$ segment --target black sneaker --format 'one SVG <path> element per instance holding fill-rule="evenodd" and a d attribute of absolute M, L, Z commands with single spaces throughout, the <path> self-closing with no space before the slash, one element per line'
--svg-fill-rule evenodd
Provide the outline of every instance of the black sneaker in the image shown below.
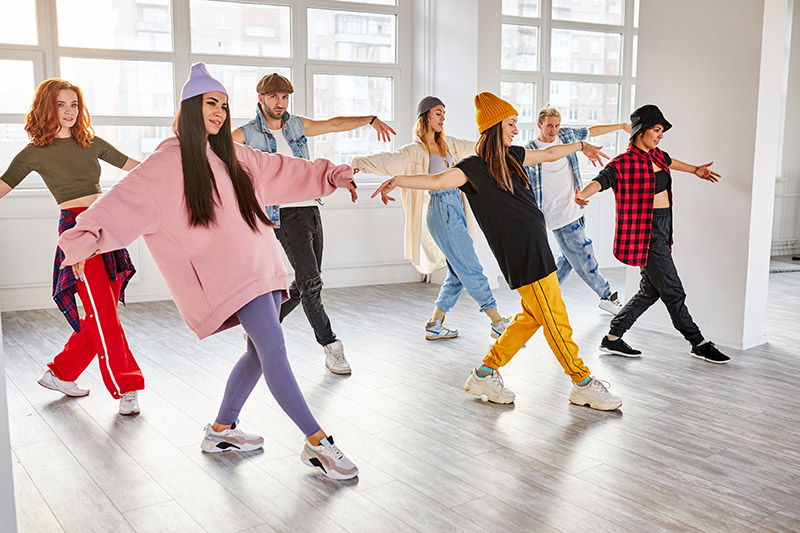
<path fill-rule="evenodd" d="M 604 336 L 601 342 L 600 350 L 604 352 L 625 357 L 630 357 L 634 358 L 641 357 L 641 351 L 634 349 L 624 342 L 621 337 L 613 341 L 608 338 L 608 336 Z"/>
<path fill-rule="evenodd" d="M 703 359 L 708 362 L 718 364 L 723 364 L 730 361 L 730 357 L 724 354 L 717 349 L 713 342 L 709 341 L 691 348 L 691 355 L 696 358 Z"/>

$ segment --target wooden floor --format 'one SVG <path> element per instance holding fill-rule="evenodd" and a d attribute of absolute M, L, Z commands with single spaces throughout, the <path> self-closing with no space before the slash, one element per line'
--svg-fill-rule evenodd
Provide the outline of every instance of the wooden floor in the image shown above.
<path fill-rule="evenodd" d="M 57 310 L 4 313 L 3 321 L 18 524 L 21 532 L 81 531 L 308 531 L 332 533 L 338 531 L 595 531 L 800 531 L 800 272 L 771 275 L 768 333 L 770 344 L 743 352 L 727 349 L 734 362 L 720 367 L 691 358 L 682 338 L 634 329 L 625 339 L 646 352 L 641 361 L 602 355 L 596 347 L 609 322 L 590 290 L 574 276 L 563 285 L 565 298 L 584 361 L 625 400 L 621 411 L 607 413 L 570 405 L 567 400 L 570 384 L 538 333 L 503 371 L 507 386 L 516 392 L 516 403 L 507 407 L 484 403 L 463 391 L 463 382 L 490 345 L 488 320 L 466 294 L 446 320 L 462 334 L 452 341 L 427 342 L 421 333 L 438 288 L 424 283 L 325 290 L 325 303 L 354 371 L 351 377 L 334 376 L 325 369 L 322 354 L 300 309 L 285 321 L 285 332 L 293 369 L 315 416 L 362 472 L 357 480 L 338 483 L 316 474 L 298 460 L 303 436 L 275 404 L 262 381 L 243 410 L 241 428 L 265 435 L 264 451 L 207 455 L 199 449 L 204 425 L 216 415 L 226 377 L 244 347 L 239 328 L 197 342 L 169 302 L 131 304 L 120 313 L 132 348 L 146 376 L 147 388 L 140 396 L 142 415 L 122 418 L 101 383 L 96 363 L 78 382 L 93 391 L 87 398 L 68 399 L 35 383 L 70 331 Z M 502 314 L 514 314 L 520 306 L 514 292 L 495 291 Z M 622 287 L 622 271 L 609 271 L 614 286 Z"/>

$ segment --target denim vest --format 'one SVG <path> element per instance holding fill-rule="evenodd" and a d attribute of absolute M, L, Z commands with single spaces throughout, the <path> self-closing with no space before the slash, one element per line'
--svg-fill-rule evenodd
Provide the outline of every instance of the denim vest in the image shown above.
<path fill-rule="evenodd" d="M 277 143 L 269 128 L 258 103 L 256 117 L 252 120 L 240 127 L 245 136 L 246 145 L 264 152 L 273 153 L 277 152 Z M 302 119 L 298 116 L 294 116 L 285 111 L 281 117 L 283 124 L 282 132 L 291 149 L 294 156 L 310 160 L 309 152 Z M 280 226 L 280 205 L 266 206 L 266 213 L 269 218 L 276 226 Z M 318 198 L 317 202 L 322 203 Z"/>

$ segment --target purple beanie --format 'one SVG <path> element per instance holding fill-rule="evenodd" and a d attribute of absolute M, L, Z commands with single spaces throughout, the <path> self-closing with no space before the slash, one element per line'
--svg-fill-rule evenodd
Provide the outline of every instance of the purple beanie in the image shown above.
<path fill-rule="evenodd" d="M 223 85 L 209 74 L 205 67 L 204 63 L 195 63 L 191 68 L 189 79 L 183 85 L 181 96 L 181 102 L 193 97 L 209 92 L 219 91 L 228 96 L 227 92 Z"/>

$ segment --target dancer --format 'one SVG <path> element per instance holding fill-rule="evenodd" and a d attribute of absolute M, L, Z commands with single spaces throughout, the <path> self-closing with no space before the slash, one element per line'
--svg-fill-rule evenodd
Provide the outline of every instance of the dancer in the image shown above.
<path fill-rule="evenodd" d="M 455 338 L 459 331 L 442 326 L 446 314 L 456 303 L 465 288 L 491 321 L 491 336 L 498 339 L 510 321 L 501 316 L 486 277 L 474 249 L 473 241 L 469 233 L 461 190 L 454 188 L 430 191 L 428 200 L 425 191 L 405 189 L 401 191 L 406 217 L 406 251 L 413 250 L 418 258 L 423 254 L 437 256 L 444 254 L 448 274 L 440 289 L 432 316 L 425 325 L 425 335 L 428 340 Z M 475 153 L 475 142 L 445 136 L 443 129 L 445 114 L 445 104 L 437 97 L 427 95 L 417 104 L 417 119 L 414 131 L 415 141 L 394 152 L 355 158 L 351 165 L 355 170 L 383 176 L 426 173 L 437 174 L 449 168 L 462 159 Z M 439 249 L 426 253 L 423 243 L 428 232 Z M 427 202 L 427 224 L 422 223 L 422 212 Z"/>
<path fill-rule="evenodd" d="M 598 307 L 614 315 L 622 308 L 617 291 L 612 291 L 609 283 L 600 272 L 591 241 L 585 234 L 585 222 L 581 207 L 574 202 L 574 187 L 582 187 L 579 164 L 576 154 L 570 154 L 566 159 L 524 167 L 531 182 L 535 199 L 560 248 L 560 254 L 556 261 L 558 282 L 562 284 L 574 268 L 580 278 L 600 297 Z M 626 123 L 593 126 L 588 128 L 577 128 L 561 127 L 561 113 L 555 108 L 547 106 L 540 110 L 537 123 L 540 133 L 537 139 L 531 141 L 526 145 L 526 149 L 541 149 L 555 145 L 576 142 L 622 129 L 630 133 L 630 124 Z"/>
<path fill-rule="evenodd" d="M 69 267 L 61 268 L 64 256 L 61 249 L 57 247 L 53 272 L 53 298 L 74 331 L 60 353 L 56 355 L 39 381 L 43 387 L 74 397 L 86 396 L 91 391 L 78 386 L 75 381 L 97 355 L 103 382 L 112 397 L 119 400 L 119 414 L 126 415 L 139 414 L 138 391 L 144 389 L 144 378 L 130 350 L 117 314 L 117 303 L 124 300 L 124 291 L 135 270 L 126 249 L 111 248 L 87 262 L 83 275 L 78 278 Z M 58 230 L 60 234 L 75 225 L 75 219 L 101 196 L 99 158 L 125 171 L 133 169 L 139 162 L 121 153 L 104 140 L 94 135 L 89 114 L 80 88 L 64 80 L 54 78 L 43 81 L 37 88 L 31 110 L 26 117 L 25 129 L 32 141 L 16 156 L 0 179 L 0 199 L 7 194 L 32 172 L 38 172 L 61 209 Z M 75 295 L 77 291 L 85 311 L 84 319 L 79 318 Z"/>
<path fill-rule="evenodd" d="M 517 111 L 512 105 L 491 93 L 484 92 L 475 96 L 476 120 L 481 135 L 476 147 L 477 155 L 469 157 L 456 164 L 454 168 L 436 175 L 396 176 L 384 182 L 373 195 L 380 193 L 384 204 L 393 199 L 387 194 L 397 187 L 420 189 L 442 189 L 458 187 L 466 193 L 469 203 L 510 287 L 517 290 L 522 298 L 522 308 L 491 348 L 479 367 L 472 370 L 465 384 L 465 390 L 476 396 L 484 396 L 494 403 L 512 403 L 516 396 L 504 384 L 498 369 L 509 362 L 541 326 L 554 354 L 573 384 L 569 397 L 570 402 L 600 410 L 614 410 L 621 406 L 622 401 L 608 391 L 607 385 L 593 376 L 578 355 L 578 347 L 571 339 L 572 331 L 561 294 L 552 253 L 548 245 L 544 218 L 536 203 L 522 166 L 557 160 L 580 150 L 594 163 L 605 156 L 598 147 L 581 142 L 551 147 L 544 150 L 527 150 L 511 144 L 517 133 Z"/>
<path fill-rule="evenodd" d="M 301 303 L 318 342 L 324 349 L 326 367 L 335 374 L 351 374 L 351 368 L 344 354 L 343 344 L 334 333 L 328 316 L 323 306 L 321 295 L 322 288 L 321 269 L 323 250 L 323 229 L 317 201 L 312 199 L 289 204 L 269 206 L 266 213 L 275 225 L 275 233 L 294 271 L 295 278 L 289 289 L 290 298 L 281 305 L 280 322 Z M 233 132 L 233 140 L 262 151 L 310 159 L 306 138 L 333 132 L 349 131 L 365 125 L 371 125 L 376 129 L 379 139 L 389 141 L 394 130 L 374 115 L 351 117 L 336 117 L 326 120 L 316 120 L 288 114 L 289 96 L 294 91 L 290 81 L 276 72 L 263 77 L 257 85 L 258 101 L 255 118 Z"/>
<path fill-rule="evenodd" d="M 81 261 L 99 250 L 113 249 L 142 235 L 187 325 L 201 338 L 241 323 L 248 335 L 247 351 L 233 367 L 215 423 L 208 425 L 200 448 L 210 453 L 232 450 L 250 451 L 261 447 L 264 439 L 235 427 L 241 408 L 263 374 L 273 396 L 307 438 L 300 458 L 333 479 L 349 479 L 359 472 L 322 430 L 308 408 L 289 365 L 278 317 L 281 301 L 286 297 L 287 277 L 270 222 L 262 206 L 277 202 L 289 202 L 330 194 L 339 186 L 349 188 L 355 201 L 355 186 L 350 168 L 321 159 L 311 162 L 296 158 L 266 154 L 232 143 L 226 89 L 198 62 L 182 89 L 180 109 L 174 127 L 177 137 L 164 140 L 153 154 L 78 219 L 77 226 L 63 234 L 58 242 L 65 253 L 65 262 L 81 272 Z"/>
<path fill-rule="evenodd" d="M 714 343 L 706 340 L 691 317 L 685 304 L 686 295 L 672 257 L 672 188 L 671 169 L 695 174 L 699 178 L 715 183 L 721 175 L 709 170 L 711 163 L 695 166 L 672 158 L 658 147 L 664 133 L 672 127 L 656 105 L 644 105 L 631 114 L 632 131 L 628 150 L 615 158 L 588 184 L 580 192 L 576 186 L 575 202 L 586 206 L 590 197 L 596 193 L 609 188 L 614 190 L 616 205 L 616 227 L 613 254 L 622 262 L 632 266 L 640 266 L 641 277 L 639 290 L 610 323 L 610 332 L 602 339 L 600 349 L 605 352 L 626 357 L 641 357 L 641 351 L 631 348 L 621 337 L 630 329 L 638 317 L 660 298 L 666 306 L 674 326 L 692 346 L 691 352 L 693 356 L 712 363 L 726 363 L 731 359 L 718 350 Z"/>

